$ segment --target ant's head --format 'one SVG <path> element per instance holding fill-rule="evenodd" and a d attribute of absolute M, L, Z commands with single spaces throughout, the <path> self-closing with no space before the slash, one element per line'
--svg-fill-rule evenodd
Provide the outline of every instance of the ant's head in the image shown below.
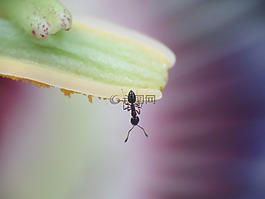
<path fill-rule="evenodd" d="M 131 120 L 131 124 L 135 126 L 136 125 L 138 125 L 139 121 L 139 117 L 137 115 L 136 117 L 132 117 Z"/>
<path fill-rule="evenodd" d="M 128 94 L 128 99 L 129 103 L 135 103 L 136 101 L 136 95 L 135 94 L 131 89 Z"/>

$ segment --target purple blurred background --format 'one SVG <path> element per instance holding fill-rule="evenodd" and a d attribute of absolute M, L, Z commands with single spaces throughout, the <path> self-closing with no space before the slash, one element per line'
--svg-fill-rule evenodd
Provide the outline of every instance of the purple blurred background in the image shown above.
<path fill-rule="evenodd" d="M 265 198 L 265 89 L 265 3 L 261 0 L 228 0 L 220 1 L 198 0 L 124 0 L 74 1 L 67 0 L 63 1 L 72 12 L 74 16 L 94 16 L 106 19 L 139 31 L 156 38 L 171 48 L 177 56 L 177 63 L 169 72 L 169 81 L 163 93 L 163 98 L 154 105 L 144 107 L 141 116 L 141 123 L 151 136 L 147 142 L 141 133 L 134 133 L 129 144 L 131 150 L 125 149 L 125 155 L 130 157 L 117 156 L 121 166 L 127 166 L 122 162 L 130 160 L 131 168 L 126 172 L 132 172 L 133 180 L 124 181 L 123 188 L 127 187 L 125 195 L 128 198 L 173 199 L 258 199 Z M 3 132 L 1 127 L 20 100 L 26 98 L 23 89 L 27 91 L 27 86 L 8 80 L 0 79 L 0 101 L 2 105 L 0 116 L 0 137 Z M 121 125 L 129 121 L 125 114 L 114 117 L 110 112 L 112 123 Z M 116 129 L 107 133 L 116 134 Z M 104 198 L 113 198 L 107 194 Z M 124 146 L 117 149 L 122 151 Z"/>

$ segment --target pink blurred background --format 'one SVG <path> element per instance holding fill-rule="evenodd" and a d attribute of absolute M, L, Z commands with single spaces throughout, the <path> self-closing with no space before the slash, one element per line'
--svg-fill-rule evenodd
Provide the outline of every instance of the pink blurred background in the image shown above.
<path fill-rule="evenodd" d="M 0 178 L 0 185 L 7 190 L 6 194 L 13 192 L 24 195 L 26 199 L 33 198 L 70 198 L 82 199 L 87 198 L 190 199 L 250 199 L 265 198 L 265 96 L 264 92 L 265 74 L 265 28 L 264 1 L 260 0 L 245 1 L 239 0 L 210 1 L 206 0 L 119 0 L 77 1 L 64 0 L 65 5 L 70 9 L 74 17 L 81 16 L 102 18 L 139 31 L 156 38 L 171 48 L 177 56 L 177 63 L 169 72 L 169 81 L 163 93 L 163 98 L 154 105 L 144 105 L 141 115 L 141 124 L 150 136 L 147 140 L 139 129 L 134 129 L 128 143 L 124 146 L 123 141 L 130 126 L 130 115 L 119 106 L 114 106 L 105 101 L 96 101 L 91 105 L 81 96 L 74 96 L 69 99 L 65 97 L 55 89 L 38 89 L 33 85 L 4 79 L 0 79 L 0 101 L 2 105 L 0 116 Z M 27 191 L 31 185 L 35 184 L 36 191 Z M 47 179 L 38 174 L 42 172 L 51 176 Z M 45 161 L 38 163 L 45 155 Z"/>

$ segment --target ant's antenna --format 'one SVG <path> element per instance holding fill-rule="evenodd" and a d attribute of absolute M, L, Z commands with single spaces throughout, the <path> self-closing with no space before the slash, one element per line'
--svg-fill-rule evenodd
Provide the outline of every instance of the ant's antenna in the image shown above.
<path fill-rule="evenodd" d="M 128 131 L 126 139 L 123 141 L 126 142 L 128 141 L 129 135 L 131 131 L 135 126 L 134 124 L 131 129 Z"/>
<path fill-rule="evenodd" d="M 124 142 L 127 142 L 128 141 L 129 135 L 132 130 L 135 126 L 134 124 L 131 129 L 128 131 L 127 136 Z M 144 128 L 139 125 L 137 125 L 138 127 L 142 129 L 144 134 L 145 134 L 146 137 L 148 137 L 148 135 L 145 131 Z"/>
<path fill-rule="evenodd" d="M 148 135 L 145 131 L 144 128 L 138 125 L 137 126 L 142 129 L 146 137 L 148 137 Z"/>

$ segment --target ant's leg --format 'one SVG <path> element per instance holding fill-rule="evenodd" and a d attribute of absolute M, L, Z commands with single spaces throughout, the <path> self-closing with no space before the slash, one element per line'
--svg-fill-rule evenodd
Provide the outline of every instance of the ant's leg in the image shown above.
<path fill-rule="evenodd" d="M 135 111 L 140 115 L 140 108 L 142 108 L 142 104 L 140 104 L 136 103 L 135 106 L 136 107 L 139 109 Z"/>
<path fill-rule="evenodd" d="M 127 110 L 130 111 L 131 109 L 130 104 L 128 103 L 123 103 L 123 110 Z"/>
<path fill-rule="evenodd" d="M 142 108 L 142 104 L 144 103 L 140 103 L 136 102 L 135 105 L 136 107 L 141 108 Z"/>
<path fill-rule="evenodd" d="M 140 115 L 140 108 L 138 107 L 137 106 L 138 110 L 135 109 L 135 111 L 138 112 L 136 113 Z"/>
<path fill-rule="evenodd" d="M 148 135 L 145 131 L 144 128 L 138 125 L 137 126 L 142 129 L 146 137 L 148 137 Z"/>
<path fill-rule="evenodd" d="M 133 127 L 128 131 L 127 136 L 124 142 L 127 142 L 129 137 L 129 135 L 131 131 L 135 126 L 134 124 Z"/>
<path fill-rule="evenodd" d="M 124 108 L 123 106 L 123 110 L 126 110 L 131 111 L 131 109 L 129 106 L 127 107 Z"/>

